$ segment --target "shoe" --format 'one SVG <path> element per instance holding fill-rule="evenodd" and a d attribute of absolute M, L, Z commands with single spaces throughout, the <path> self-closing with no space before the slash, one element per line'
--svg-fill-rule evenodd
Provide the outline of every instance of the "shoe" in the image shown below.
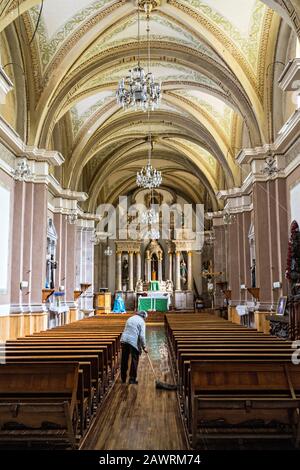
<path fill-rule="evenodd" d="M 133 384 L 137 385 L 138 383 L 139 382 L 135 379 L 130 379 L 129 382 L 129 384 Z"/>

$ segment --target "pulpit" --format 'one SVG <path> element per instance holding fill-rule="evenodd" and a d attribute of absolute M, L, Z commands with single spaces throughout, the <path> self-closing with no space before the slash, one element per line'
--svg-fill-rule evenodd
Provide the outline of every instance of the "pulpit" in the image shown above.
<path fill-rule="evenodd" d="M 98 292 L 94 294 L 94 307 L 96 315 L 111 313 L 111 293 L 106 291 L 107 292 Z"/>

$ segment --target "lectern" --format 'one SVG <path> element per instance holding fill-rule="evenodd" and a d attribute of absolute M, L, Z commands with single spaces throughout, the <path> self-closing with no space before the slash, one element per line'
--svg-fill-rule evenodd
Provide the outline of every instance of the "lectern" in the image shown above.
<path fill-rule="evenodd" d="M 94 295 L 94 304 L 95 314 L 97 315 L 111 313 L 111 293 L 107 291 L 99 291 L 101 292 L 96 292 Z"/>

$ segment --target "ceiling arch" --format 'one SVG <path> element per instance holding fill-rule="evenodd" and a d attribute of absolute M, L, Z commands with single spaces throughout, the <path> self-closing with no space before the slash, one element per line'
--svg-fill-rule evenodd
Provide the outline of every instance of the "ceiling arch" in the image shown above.
<path fill-rule="evenodd" d="M 246 140 L 248 145 L 257 146 L 268 143 L 269 95 L 266 71 L 274 56 L 281 18 L 297 31 L 298 13 L 294 0 L 244 0 L 242 9 L 239 0 L 161 0 L 151 15 L 151 68 L 157 77 L 163 79 L 163 98 L 160 109 L 152 113 L 151 124 L 153 133 L 155 162 L 163 169 L 167 186 L 177 187 L 193 200 L 200 199 L 207 193 L 215 208 L 219 207 L 214 194 L 220 189 L 231 188 L 240 183 L 241 172 L 235 160 L 235 152 Z M 125 112 L 116 105 L 115 92 L 118 82 L 136 62 L 139 53 L 143 67 L 147 61 L 147 45 L 145 31 L 145 16 L 141 14 L 141 41 L 139 46 L 136 38 L 137 20 L 135 0 L 45 0 L 40 23 L 31 46 L 28 41 L 33 35 L 41 4 L 38 0 L 11 0 L 4 9 L 0 21 L 0 31 L 11 23 L 22 47 L 26 84 L 27 102 L 31 104 L 23 134 L 27 136 L 27 144 L 62 151 L 66 160 L 61 175 L 63 185 L 72 189 L 88 188 L 90 193 L 89 209 L 94 210 L 98 200 L 104 197 L 112 200 L 114 191 L 132 191 L 135 184 L 134 174 L 143 163 L 147 154 L 147 128 L 145 114 Z M 200 182 L 196 190 L 188 184 L 188 180 Z M 117 177 L 118 171 L 122 172 L 123 180 Z"/>

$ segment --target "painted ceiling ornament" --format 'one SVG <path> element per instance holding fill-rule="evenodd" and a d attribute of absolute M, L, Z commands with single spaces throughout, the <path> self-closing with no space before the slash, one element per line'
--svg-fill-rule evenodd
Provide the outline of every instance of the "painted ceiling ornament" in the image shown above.
<path fill-rule="evenodd" d="M 116 94 L 117 102 L 120 105 L 125 109 L 131 108 L 144 111 L 157 109 L 161 102 L 162 91 L 160 82 L 156 81 L 154 76 L 150 70 L 151 55 L 150 48 L 150 16 L 151 10 L 159 3 L 152 0 L 142 0 L 138 2 L 138 65 L 129 71 L 129 75 L 120 80 Z M 141 66 L 140 55 L 140 7 L 146 10 L 147 29 L 148 61 L 148 69 L 147 73 Z"/>

